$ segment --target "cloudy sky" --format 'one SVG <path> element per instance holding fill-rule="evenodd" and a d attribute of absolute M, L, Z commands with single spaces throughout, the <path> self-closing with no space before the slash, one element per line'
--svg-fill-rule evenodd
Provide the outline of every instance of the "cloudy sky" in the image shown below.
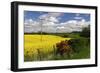
<path fill-rule="evenodd" d="M 63 33 L 77 31 L 81 31 L 82 29 L 83 28 L 88 26 L 89 24 L 90 26 L 90 14 L 78 13 L 69 13 L 65 12 L 67 13 L 49 12 L 45 12 L 29 11 L 24 11 L 24 29 L 25 33 L 32 33 L 32 32 L 34 33 L 42 31 L 42 32 L 53 33 L 61 33 L 61 32 Z"/>

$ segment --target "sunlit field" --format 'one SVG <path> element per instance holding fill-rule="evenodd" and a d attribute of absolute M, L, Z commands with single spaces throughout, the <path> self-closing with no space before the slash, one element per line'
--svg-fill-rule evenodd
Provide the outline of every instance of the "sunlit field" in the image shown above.
<path fill-rule="evenodd" d="M 67 37 L 63 37 L 55 35 L 45 34 L 47 35 L 41 34 L 43 35 L 39 34 L 25 34 L 24 37 L 24 60 L 25 62 L 32 61 L 42 61 L 57 60 L 65 60 L 69 59 L 67 60 L 72 59 L 83 59 L 90 58 L 90 43 L 89 38 L 87 38 L 81 37 L 76 34 L 77 35 L 73 34 L 75 35 L 70 34 L 68 35 L 72 38 Z M 68 40 L 69 41 L 73 42 L 70 44 L 68 44 Z M 73 36 L 75 37 L 73 40 L 72 36 Z M 76 38 L 75 36 L 77 36 L 77 38 Z"/>
<path fill-rule="evenodd" d="M 65 40 L 69 40 L 72 38 L 64 38 L 59 36 L 49 35 L 41 35 L 43 36 L 39 35 L 24 35 L 24 43 L 25 41 L 24 48 L 24 55 L 27 61 L 28 59 L 26 58 L 30 58 L 29 61 L 30 59 L 33 60 L 29 57 L 35 57 L 32 59 L 37 60 L 37 57 L 35 56 L 38 56 L 38 50 L 44 52 L 42 53 L 48 55 L 48 54 L 53 52 L 55 44 L 61 41 Z"/>

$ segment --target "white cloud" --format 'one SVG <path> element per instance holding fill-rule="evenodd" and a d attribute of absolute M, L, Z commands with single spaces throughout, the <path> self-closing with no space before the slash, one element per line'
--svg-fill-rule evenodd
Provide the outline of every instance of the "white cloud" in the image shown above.
<path fill-rule="evenodd" d="M 60 16 L 64 13 L 60 13 L 52 12 L 53 13 L 48 13 L 48 15 L 56 17 Z"/>
<path fill-rule="evenodd" d="M 59 27 L 58 25 L 57 29 L 64 29 L 66 27 L 63 26 Z"/>
<path fill-rule="evenodd" d="M 74 17 L 74 19 L 82 19 L 82 17 Z"/>
<path fill-rule="evenodd" d="M 29 33 L 36 32 L 41 30 L 41 27 L 40 22 L 36 21 L 34 21 L 31 19 L 27 19 L 26 21 L 25 19 L 24 26 L 24 32 Z"/>
<path fill-rule="evenodd" d="M 70 20 L 68 21 L 67 22 L 67 23 L 72 24 L 77 24 L 78 23 L 77 20 Z"/>
<path fill-rule="evenodd" d="M 84 23 L 85 21 L 85 19 L 83 19 L 80 21 Z"/>
<path fill-rule="evenodd" d="M 59 19 L 58 19 L 61 14 L 62 13 L 49 13 L 41 15 L 37 21 L 33 21 L 32 19 L 27 20 L 26 19 L 24 24 L 26 25 L 24 25 L 25 29 L 24 31 L 28 33 L 34 32 L 38 32 L 41 31 L 41 24 L 42 26 L 42 31 L 45 32 L 52 33 L 56 33 L 59 32 L 57 33 L 65 32 L 80 31 L 81 31 L 83 27 L 87 27 L 90 23 L 88 20 L 88 23 L 85 19 L 81 19 L 80 21 L 75 20 L 71 20 L 61 23 L 59 21 Z"/>
<path fill-rule="evenodd" d="M 78 12 L 74 18 L 75 19 L 83 19 L 80 15 Z"/>
<path fill-rule="evenodd" d="M 80 16 L 79 12 L 78 14 L 77 12 L 76 16 Z"/>
<path fill-rule="evenodd" d="M 58 27 L 57 26 L 58 32 L 67 32 L 78 31 L 82 31 L 82 28 L 87 27 L 89 27 L 87 26 L 91 23 L 90 22 L 86 22 L 83 18 L 81 21 L 74 20 L 70 20 L 64 23 L 59 24 L 62 26 Z"/>
<path fill-rule="evenodd" d="M 56 17 L 52 17 L 52 16 L 48 19 L 52 22 L 58 22 L 58 19 Z"/>
<path fill-rule="evenodd" d="M 44 20 L 42 21 L 54 22 L 58 22 L 57 16 L 58 18 L 61 14 L 62 16 L 62 13 L 46 13 L 48 14 L 44 14 L 39 17 L 39 19 Z"/>

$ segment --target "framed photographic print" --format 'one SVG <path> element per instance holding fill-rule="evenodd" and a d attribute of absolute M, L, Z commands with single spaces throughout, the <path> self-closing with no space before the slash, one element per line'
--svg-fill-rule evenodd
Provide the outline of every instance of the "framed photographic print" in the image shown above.
<path fill-rule="evenodd" d="M 90 67 L 97 66 L 97 7 L 95 6 L 86 6 L 76 5 L 56 4 L 41 3 L 25 2 L 12 2 L 11 5 L 11 70 L 14 71 L 22 71 L 39 70 L 54 69 L 71 68 Z"/>

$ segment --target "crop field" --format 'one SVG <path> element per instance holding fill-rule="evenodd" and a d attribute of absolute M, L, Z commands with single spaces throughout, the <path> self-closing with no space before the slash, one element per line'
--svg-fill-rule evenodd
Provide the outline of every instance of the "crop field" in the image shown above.
<path fill-rule="evenodd" d="M 41 61 L 56 60 L 75 59 L 85 59 L 90 57 L 90 47 L 89 43 L 90 43 L 87 38 L 83 38 L 76 40 L 76 38 L 73 40 L 76 41 L 72 43 L 74 44 L 68 45 L 67 44 L 66 42 L 66 44 L 65 46 L 61 45 L 63 47 L 60 47 L 61 50 L 60 50 L 57 51 L 57 43 L 61 43 L 61 41 L 71 41 L 69 40 L 73 41 L 72 39 L 74 38 L 64 37 L 63 37 L 55 35 L 49 35 L 51 34 L 47 35 L 49 34 L 43 35 L 42 36 L 39 34 L 33 34 L 35 35 L 31 34 L 25 34 L 24 37 L 24 60 L 25 62 L 30 61 Z M 68 46 L 69 48 L 71 46 L 73 48 L 71 52 L 71 47 L 69 50 Z M 67 49 L 66 46 L 66 45 L 67 45 Z M 59 49 L 59 46 L 58 48 Z"/>
<path fill-rule="evenodd" d="M 48 55 L 48 54 L 53 52 L 54 48 L 52 47 L 57 43 L 64 40 L 69 40 L 72 38 L 65 38 L 57 36 L 51 35 L 41 35 L 43 36 L 39 35 L 24 35 L 24 39 L 25 43 L 24 46 L 25 44 L 24 49 L 24 55 L 26 59 L 25 60 L 37 60 L 38 52 L 38 50 L 44 52 L 42 53 L 47 55 Z M 42 36 L 42 40 L 41 38 Z M 33 56 L 33 59 L 32 58 Z M 29 58 L 31 59 L 28 59 Z"/>

